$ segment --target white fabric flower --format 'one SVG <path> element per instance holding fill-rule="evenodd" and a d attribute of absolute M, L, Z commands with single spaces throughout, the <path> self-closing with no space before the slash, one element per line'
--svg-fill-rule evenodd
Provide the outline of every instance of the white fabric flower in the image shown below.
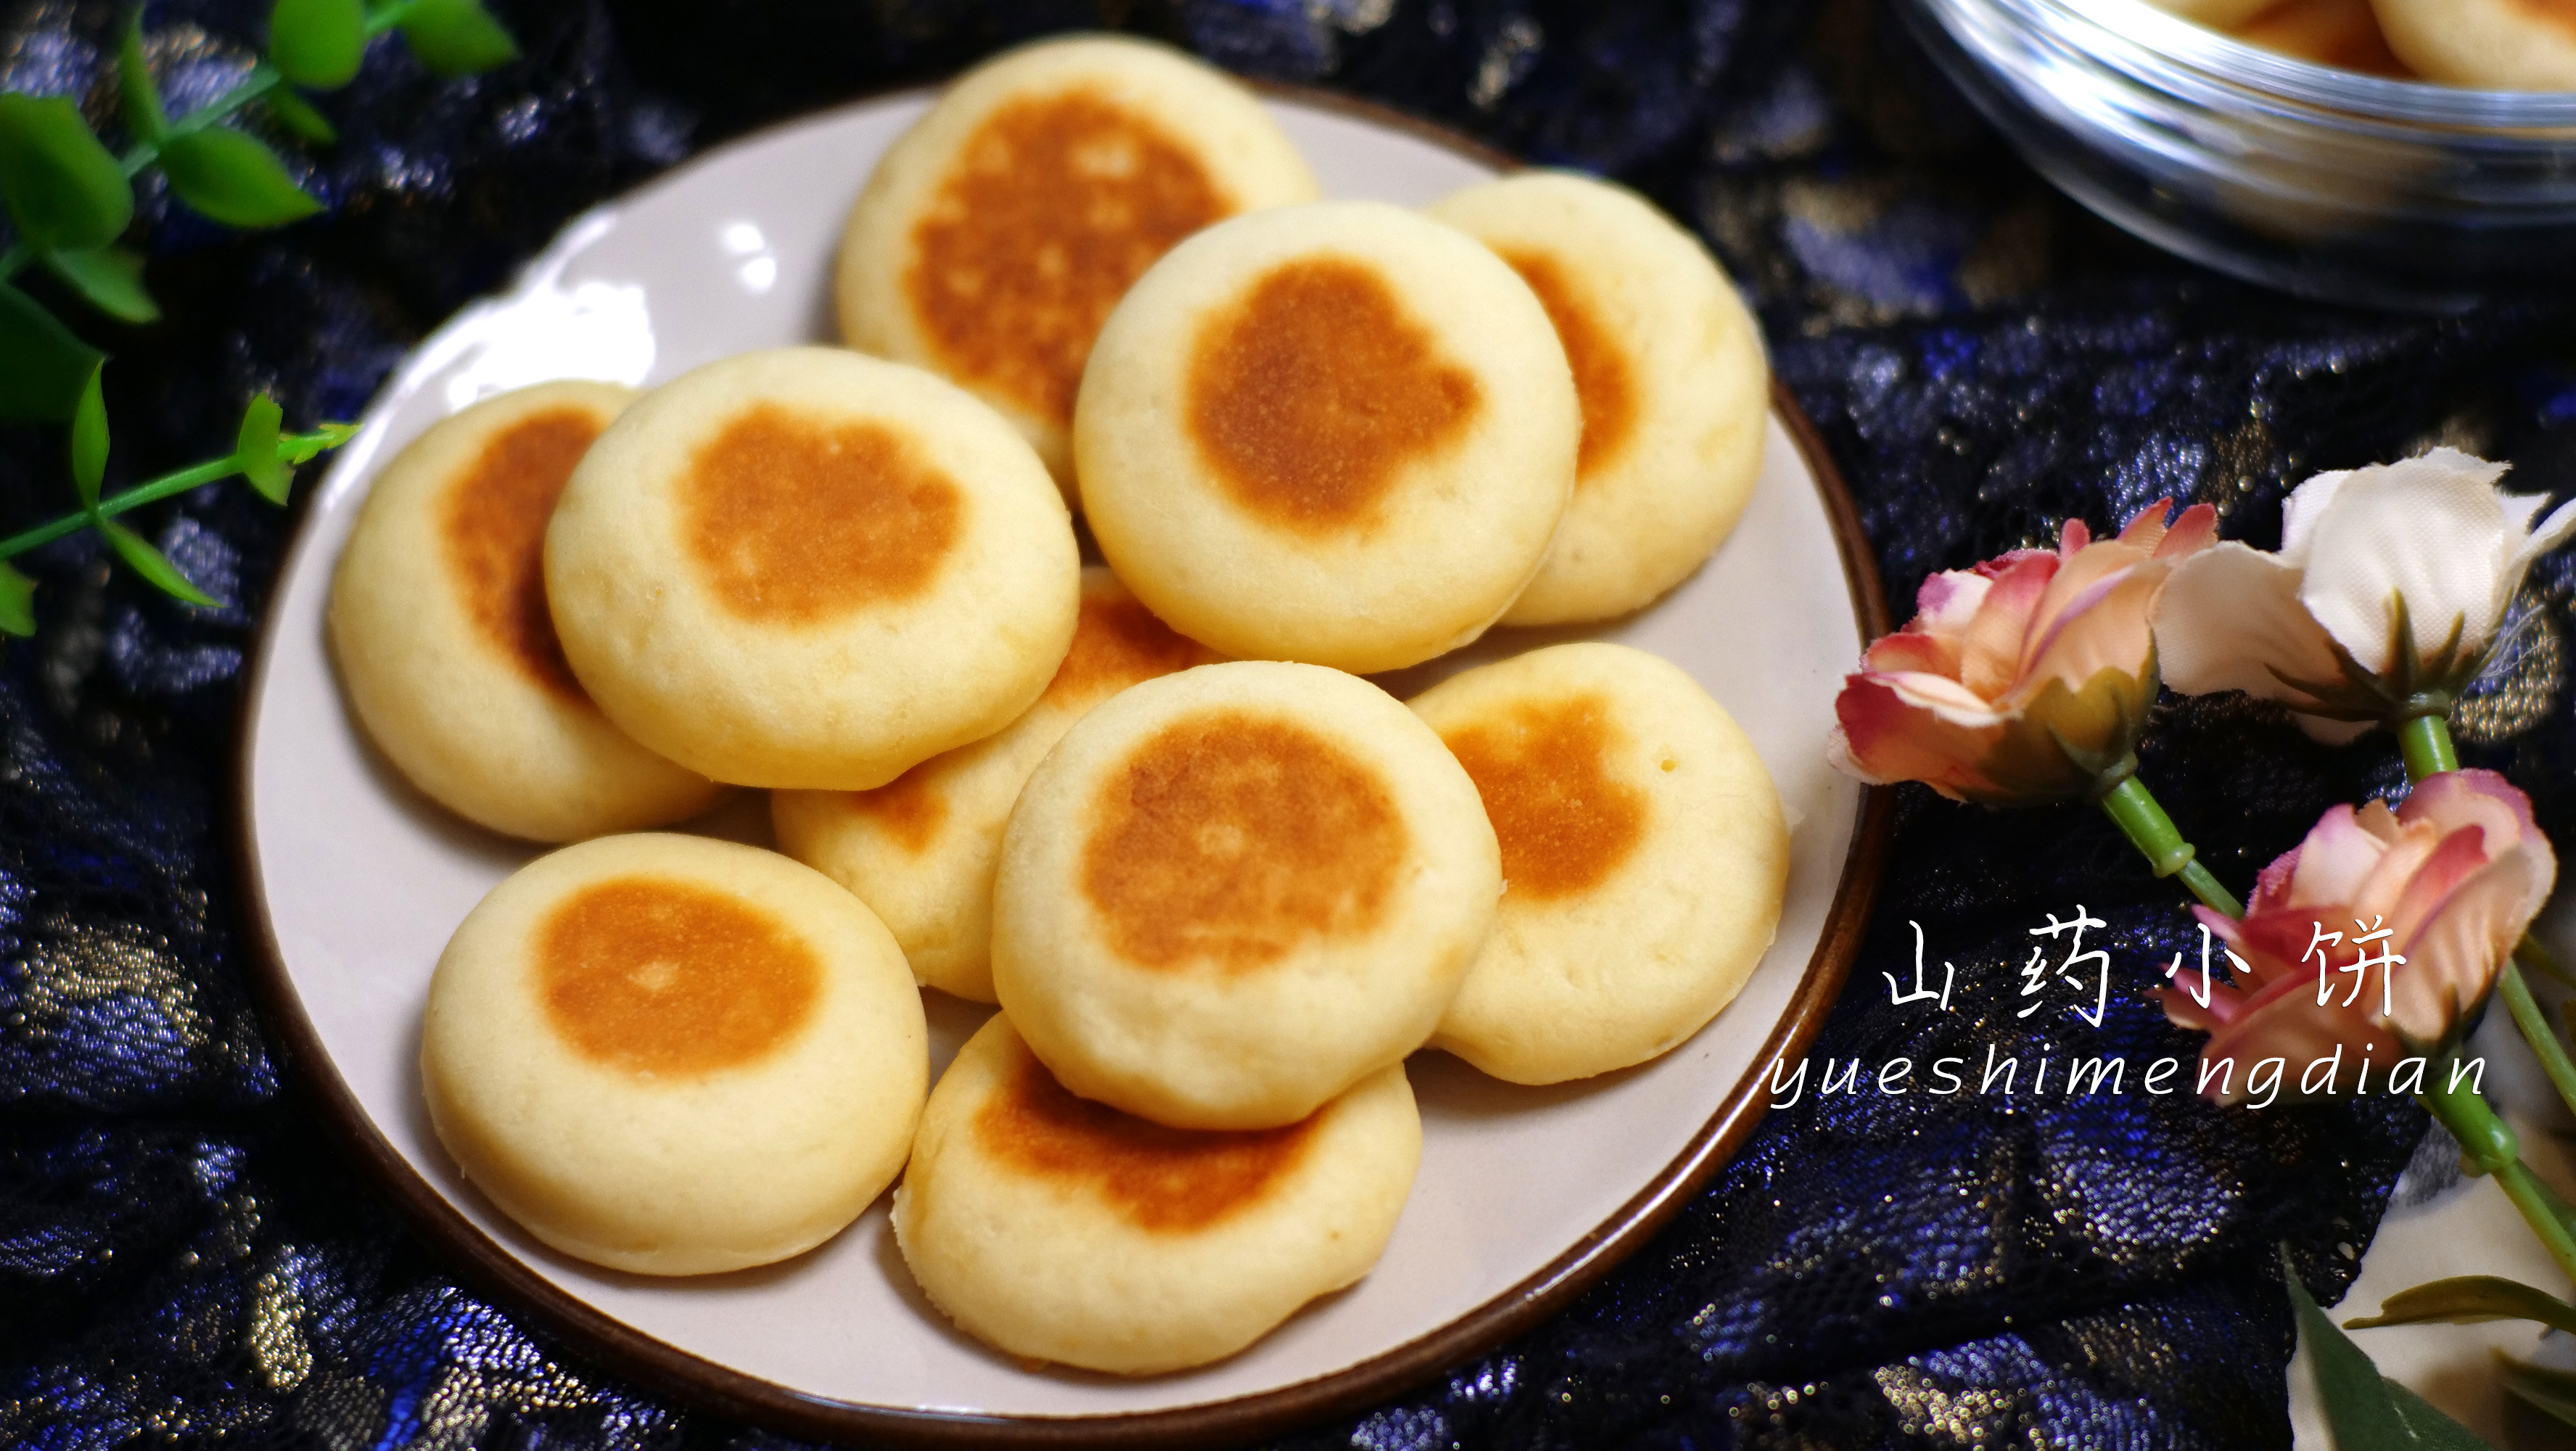
<path fill-rule="evenodd" d="M 2283 547 L 2272 555 L 2229 540 L 2184 560 L 2174 570 L 2155 620 L 2155 634 L 2165 682 L 2186 695 L 2237 688 L 2290 705 L 2303 729 L 2319 740 L 2342 742 L 2393 718 L 2442 710 L 2476 672 L 2503 621 L 2513 594 L 2531 563 L 2576 531 L 2576 501 L 2533 524 L 2546 496 L 2502 494 L 2496 484 L 2509 466 L 2438 447 L 2415 459 L 2311 477 L 2284 502 Z"/>

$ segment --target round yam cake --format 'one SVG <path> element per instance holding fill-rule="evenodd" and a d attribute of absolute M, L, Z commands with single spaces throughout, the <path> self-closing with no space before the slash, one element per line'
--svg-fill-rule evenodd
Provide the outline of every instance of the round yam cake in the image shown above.
<path fill-rule="evenodd" d="M 2330 67 L 2390 77 L 2411 77 L 2414 73 L 2391 51 L 2370 0 L 2281 0 L 2231 31 L 2237 38 L 2260 47 Z"/>
<path fill-rule="evenodd" d="M 1293 1124 L 1362 1079 L 1401 1060 L 1427 1039 L 1485 936 L 1499 892 L 1498 856 L 1473 783 L 1428 727 L 1370 683 L 1324 668 L 1268 661 L 1207 665 L 1137 685 L 1098 706 L 1069 731 L 1033 774 L 1008 822 L 995 892 L 992 963 L 996 995 L 1034 1051 L 1072 1092 L 1176 1128 L 1253 1129 Z"/>
<path fill-rule="evenodd" d="M 2576 91 L 2576 8 L 2561 0 L 2371 0 L 2390 49 L 2419 75 L 2449 84 L 2501 90 Z"/>
<path fill-rule="evenodd" d="M 1162 625 L 1103 567 L 1084 569 L 1079 619 L 1070 649 L 1038 702 L 1002 732 L 917 765 L 883 787 L 861 792 L 778 791 L 772 794 L 772 820 L 781 851 L 831 876 L 866 902 L 894 933 L 920 984 L 979 1002 L 995 1002 L 990 963 L 991 906 L 1004 826 L 1024 784 L 1048 750 L 1092 706 L 1132 684 L 1215 660 L 1211 652 Z"/>
<path fill-rule="evenodd" d="M 849 217 L 838 266 L 837 299 L 843 338 L 851 347 L 932 369 L 976 393 L 1022 430 L 1072 499 L 1071 425 L 1075 396 L 1092 343 L 1110 310 L 1138 276 L 1180 239 L 1229 215 L 1315 199 L 1318 187 L 1306 163 L 1249 92 L 1220 72 L 1168 47 L 1128 38 L 1091 36 L 1026 45 L 965 73 L 883 156 Z"/>
<path fill-rule="evenodd" d="M 2215 29 L 2230 29 L 2254 18 L 2280 0 L 2148 0 L 2158 7 Z"/>
<path fill-rule="evenodd" d="M 1012 1355 L 1123 1375 L 1149 1375 L 1213 1362 L 1245 1348 L 1314 1297 L 1355 1283 L 1373 1266 L 1391 1236 L 1421 1159 L 1421 1123 L 1402 1065 L 1385 1066 L 1299 1122 L 1266 1130 L 1201 1132 L 1167 1128 L 1074 1096 L 1058 1084 L 999 1014 L 965 1044 L 933 1094 L 892 1212 L 896 1242 L 927 1297 L 967 1332 Z"/>
<path fill-rule="evenodd" d="M 1625 188 L 1570 173 L 1529 170 L 1454 193 L 1428 209 L 1428 215 L 1484 241 L 1527 282 L 1545 307 L 1572 368 L 1583 419 L 1575 489 L 1546 562 L 1502 619 L 1519 626 L 1597 620 L 1639 609 L 1690 575 L 1734 527 L 1759 476 L 1768 421 L 1769 371 L 1758 329 L 1724 273 L 1697 239 Z"/>
<path fill-rule="evenodd" d="M 599 838 L 541 857 L 502 882 L 467 916 L 437 963 L 424 1016 L 420 1071 L 433 1128 L 466 1177 L 508 1215 L 553 1249 L 613 1269 L 656 1275 L 712 1274 L 800 1254 L 846 1227 L 893 1179 L 907 1156 L 928 1086 L 924 1011 L 897 946 L 863 905 L 825 877 L 774 853 L 700 837 L 646 834 Z"/>
<path fill-rule="evenodd" d="M 426 430 L 383 468 L 371 485 L 333 579 L 327 624 L 336 667 L 354 714 L 390 763 L 428 797 L 479 825 L 516 837 L 555 842 L 667 824 L 706 809 L 723 788 L 645 749 L 608 721 L 567 667 L 548 612 L 541 565 L 546 524 L 577 462 L 635 394 L 613 384 L 568 381 L 536 385 L 476 403 Z"/>
<path fill-rule="evenodd" d="M 1364 674 L 1410 665 L 1473 639 L 1502 614 L 1538 570 L 1573 488 L 1581 423 L 1571 371 L 1543 305 L 1516 273 L 1471 237 L 1407 210 L 1372 202 L 1328 202 L 1256 213 L 1216 225 L 1174 249 L 1131 289 L 1100 333 L 1077 407 L 1075 438 L 1084 509 L 1105 558 L 1150 609 L 1181 631 L 1235 658 L 1296 660 Z"/>
<path fill-rule="evenodd" d="M 1745 734 L 1688 674 L 1658 657 L 1618 644 L 1576 643 L 1542 649 L 1454 676 L 1411 702 L 1475 780 L 1498 838 L 1506 885 L 1492 933 L 1431 1041 L 1497 1078 L 1535 1085 L 1585 1077 L 1653 1059 L 1695 1033 L 1736 995 L 1774 938 L 1785 889 L 1789 843 L 1782 808 L 1770 777 Z"/>
<path fill-rule="evenodd" d="M 921 370 L 831 348 L 791 348 L 737 355 L 692 371 L 642 397 L 591 447 L 566 488 L 547 532 L 544 583 L 571 670 L 611 719 L 651 749 L 714 779 L 752 786 L 852 790 L 879 787 L 922 760 L 999 731 L 1035 701 L 1065 655 L 1077 615 L 1079 560 L 1068 513 L 1030 448 L 1000 417 L 961 390 Z"/>

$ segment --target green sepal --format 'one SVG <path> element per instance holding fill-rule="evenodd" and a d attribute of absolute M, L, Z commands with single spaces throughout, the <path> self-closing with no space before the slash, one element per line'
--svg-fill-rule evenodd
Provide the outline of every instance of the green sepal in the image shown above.
<path fill-rule="evenodd" d="M 2302 1284 L 2284 1246 L 2281 1253 L 2283 1273 L 2337 1451 L 2493 1451 L 2471 1432 L 2379 1373 L 2368 1357 L 2318 1306 Z"/>
<path fill-rule="evenodd" d="M 295 84 L 330 90 L 344 85 L 355 77 L 363 60 L 365 41 L 364 9 L 361 0 L 277 0 L 271 13 L 269 60 Z"/>
<path fill-rule="evenodd" d="M 265 144 L 238 130 L 210 125 L 199 130 L 174 132 L 161 145 L 160 160 L 175 192 L 189 206 L 216 221 L 241 228 L 277 227 L 321 211 L 321 204 L 294 183 L 275 154 Z"/>
<path fill-rule="evenodd" d="M 237 438 L 235 456 L 238 466 L 257 492 L 274 504 L 285 505 L 292 482 L 292 470 L 280 459 L 278 449 L 283 409 L 265 393 L 254 398 L 245 410 Z"/>
<path fill-rule="evenodd" d="M 422 64 L 438 76 L 452 78 L 484 72 L 514 59 L 520 54 L 511 36 L 483 8 L 479 0 L 417 0 L 396 25 Z"/>
<path fill-rule="evenodd" d="M 2479 1275 L 2449 1278 L 2413 1287 L 2385 1300 L 2378 1315 L 2345 1321 L 2347 1330 L 2428 1322 L 2469 1323 L 2499 1319 L 2525 1319 L 2576 1334 L 2576 1307 L 2532 1286 L 2499 1277 Z"/>
<path fill-rule="evenodd" d="M 2514 1360 L 2498 1352 L 2495 1356 L 2499 1381 L 2510 1394 L 2541 1412 L 2571 1426 L 2576 1426 L 2576 1373 Z"/>
<path fill-rule="evenodd" d="M 0 561 L 0 633 L 24 638 L 35 634 L 35 618 L 33 604 L 35 582 L 4 561 Z"/>
<path fill-rule="evenodd" d="M 291 90 L 282 87 L 268 93 L 263 100 L 273 117 L 290 132 L 307 141 L 320 145 L 329 145 L 337 141 L 336 129 L 314 108 Z"/>
<path fill-rule="evenodd" d="M 197 588 L 157 549 L 132 530 L 112 519 L 100 519 L 96 526 L 123 561 L 139 575 L 164 592 L 187 603 L 205 607 L 220 607 L 220 603 Z"/>
<path fill-rule="evenodd" d="M 134 203 L 132 188 L 115 156 L 98 141 L 74 104 L 66 98 L 0 92 L 0 200 L 4 200 L 22 239 L 41 250 L 96 247 L 116 239 L 131 222 Z"/>
<path fill-rule="evenodd" d="M 0 281 L 0 418 L 34 422 L 64 422 L 72 417 L 85 380 L 105 355 L 70 332 L 58 319 L 18 289 Z"/>
<path fill-rule="evenodd" d="M 74 483 L 83 509 L 91 511 L 97 510 L 110 443 L 109 427 L 103 396 L 103 361 L 90 372 L 77 402 L 70 427 L 69 450 Z"/>
<path fill-rule="evenodd" d="M 2266 667 L 2276 680 L 2312 698 L 2307 703 L 2293 703 L 2293 710 L 2329 719 L 2390 725 L 2421 716 L 2447 717 L 2459 694 L 2481 671 L 2485 662 L 2502 643 L 2502 635 L 2475 652 L 2464 650 L 2465 616 L 2456 616 L 2442 644 L 2428 658 L 2415 643 L 2409 610 L 2402 593 L 2391 592 L 2389 608 L 2397 657 L 2384 674 L 2362 665 L 2340 642 L 2328 637 L 2326 644 L 2342 675 L 2335 681 L 2312 681 L 2290 675 L 2273 666 Z"/>
<path fill-rule="evenodd" d="M 167 131 L 167 118 L 159 88 L 150 72 L 143 44 L 141 13 L 138 7 L 128 26 L 118 54 L 119 85 L 126 125 L 137 139 L 156 144 Z"/>
<path fill-rule="evenodd" d="M 111 246 L 98 248 L 50 251 L 42 258 L 48 269 L 80 293 L 92 306 L 121 321 L 140 324 L 156 321 L 162 313 L 142 282 L 144 257 L 130 249 Z"/>

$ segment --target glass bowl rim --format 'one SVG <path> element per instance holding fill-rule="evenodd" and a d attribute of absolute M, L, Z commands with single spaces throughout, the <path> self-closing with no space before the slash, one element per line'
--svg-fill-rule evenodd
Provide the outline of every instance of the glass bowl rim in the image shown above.
<path fill-rule="evenodd" d="M 2344 124 L 2390 124 L 2503 132 L 2576 130 L 2576 92 L 2496 90 L 2379 76 L 2331 67 L 2253 45 L 2142 0 L 1920 0 L 1935 9 L 1974 7 L 2005 15 L 2062 40 L 2073 39 L 2096 61 L 2142 83 L 2189 96 L 2231 95 L 2260 108 L 2328 112 Z"/>

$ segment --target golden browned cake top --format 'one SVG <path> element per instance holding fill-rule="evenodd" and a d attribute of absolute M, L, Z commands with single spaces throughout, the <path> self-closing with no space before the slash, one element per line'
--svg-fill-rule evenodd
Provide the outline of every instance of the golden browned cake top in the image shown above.
<path fill-rule="evenodd" d="M 543 543 L 548 520 L 573 470 L 607 421 L 588 408 L 562 407 L 530 414 L 497 433 L 445 491 L 441 521 L 445 558 L 473 626 L 534 683 L 567 699 L 588 699 L 568 668 L 551 620 L 543 581 Z"/>
<path fill-rule="evenodd" d="M 1178 719 L 1138 744 L 1094 792 L 1079 887 L 1093 907 L 1110 944 L 1130 962 L 1158 970 L 1206 962 L 1237 972 L 1262 967 L 1317 939 L 1358 936 L 1376 928 L 1410 846 L 1409 834 L 1387 785 L 1370 767 L 1337 745 L 1292 720 L 1223 708 Z"/>
<path fill-rule="evenodd" d="M 2532 18 L 2576 37 L 2576 0 L 2509 0 Z"/>
<path fill-rule="evenodd" d="M 1593 694 L 1549 701 L 1516 703 L 1507 714 L 1454 731 L 1443 739 L 1477 786 L 1499 844 L 1507 910 L 1513 901 L 1555 899 L 1596 886 L 1636 850 L 1644 836 L 1648 800 L 1642 791 L 1607 774 L 1604 757 L 1624 736 L 1610 717 L 1607 701 Z"/>
<path fill-rule="evenodd" d="M 1594 300 L 1570 278 L 1555 256 L 1531 248 L 1500 253 L 1539 298 L 1567 355 L 1576 386 L 1582 420 L 1577 473 L 1578 488 L 1615 457 L 1633 434 L 1637 408 L 1636 385 L 1628 354 L 1598 316 Z"/>
<path fill-rule="evenodd" d="M 682 543 L 719 606 L 741 619 L 806 625 L 916 596 L 928 590 L 947 561 L 961 532 L 965 503 L 956 483 L 925 459 L 909 437 L 876 421 L 826 420 L 763 402 L 742 410 L 689 461 L 678 488 Z"/>
<path fill-rule="evenodd" d="M 2247 42 L 2334 68 L 2404 78 L 2415 74 L 2390 49 L 2369 0 L 2282 0 L 2238 27 L 2235 33 Z"/>
<path fill-rule="evenodd" d="M 1043 417 L 1068 424 L 1085 363 L 1103 321 L 1135 280 L 1178 241 L 1236 209 L 1215 186 L 1194 151 L 1150 119 L 1085 89 L 1011 101 L 994 110 L 964 145 L 913 233 L 913 258 L 904 283 L 916 319 L 953 377 L 996 389 Z"/>
<path fill-rule="evenodd" d="M 948 800 L 939 787 L 947 754 L 919 763 L 881 788 L 845 793 L 843 799 L 907 851 L 918 856 L 930 846 L 949 815 Z"/>
<path fill-rule="evenodd" d="M 1171 629 L 1134 598 L 1105 598 L 1086 592 L 1080 603 L 1077 625 L 1068 653 L 1047 687 L 1044 698 L 1058 704 L 1081 705 L 1150 679 L 1218 660 L 1217 654 Z"/>
<path fill-rule="evenodd" d="M 1139 1228 L 1151 1233 L 1180 1234 L 1201 1230 L 1257 1203 L 1303 1160 L 1324 1109 L 1292 1126 L 1256 1131 L 1195 1131 L 1172 1129 L 1074 1096 L 1024 1049 L 1002 1090 L 981 1107 L 972 1121 L 977 1142 L 989 1155 L 1029 1175 L 1091 1189 Z"/>
<path fill-rule="evenodd" d="M 1271 525 L 1316 537 L 1366 529 L 1405 466 L 1445 449 L 1465 434 L 1482 404 L 1477 378 L 1442 355 L 1438 339 L 1413 318 L 1377 269 L 1357 260 L 1323 255 L 1291 261 L 1262 275 L 1202 328 L 1188 365 L 1186 427 L 1203 458 L 1233 501 Z"/>
<path fill-rule="evenodd" d="M 635 875 L 593 883 L 565 898 L 539 925 L 532 948 L 537 990 L 548 1022 L 562 1041 L 591 1060 L 649 1078 L 688 1078 L 755 1062 L 783 1046 L 805 1025 L 821 994 L 823 967 L 811 945 L 777 917 L 736 896 L 682 880 Z"/>

